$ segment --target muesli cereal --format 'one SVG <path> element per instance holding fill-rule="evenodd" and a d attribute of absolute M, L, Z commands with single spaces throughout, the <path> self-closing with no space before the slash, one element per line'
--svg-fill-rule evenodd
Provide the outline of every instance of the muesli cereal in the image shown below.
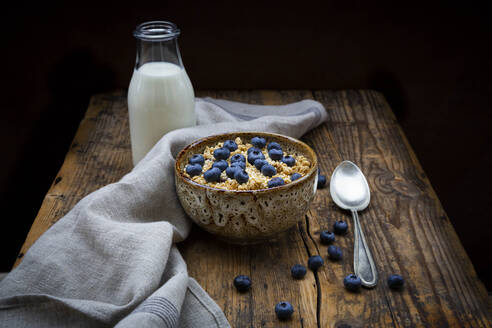
<path fill-rule="evenodd" d="M 305 156 L 298 154 L 287 154 L 278 143 L 274 142 L 267 143 L 265 139 L 260 137 L 253 137 L 250 142 L 245 142 L 238 137 L 234 140 L 227 140 L 223 142 L 219 142 L 213 147 L 206 147 L 202 154 L 196 154 L 192 156 L 184 171 L 184 175 L 197 183 L 211 187 L 229 190 L 254 190 L 271 188 L 289 183 L 306 175 L 309 171 L 311 164 Z"/>

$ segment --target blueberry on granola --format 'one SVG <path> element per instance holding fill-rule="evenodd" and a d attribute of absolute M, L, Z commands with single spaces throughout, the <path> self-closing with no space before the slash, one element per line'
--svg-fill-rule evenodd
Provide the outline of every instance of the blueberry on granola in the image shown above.
<path fill-rule="evenodd" d="M 254 165 L 254 161 L 258 159 L 265 159 L 264 155 L 263 154 L 260 149 L 256 149 L 252 151 L 248 154 L 248 162 L 253 165 Z"/>
<path fill-rule="evenodd" d="M 235 166 L 240 167 L 244 170 L 246 167 L 246 163 L 241 161 L 236 161 L 238 162 L 233 162 L 229 165 L 231 166 Z"/>
<path fill-rule="evenodd" d="M 268 151 L 268 153 L 269 157 L 273 160 L 281 160 L 283 156 L 283 154 L 282 150 L 276 149 L 272 149 Z"/>
<path fill-rule="evenodd" d="M 216 160 L 222 160 L 220 159 L 227 160 L 230 155 L 230 150 L 227 148 L 221 147 L 223 148 L 219 148 L 215 150 L 214 149 L 213 155 Z"/>
<path fill-rule="evenodd" d="M 218 168 L 222 171 L 224 171 L 228 166 L 228 165 L 227 161 L 223 160 L 219 160 L 219 161 L 214 162 L 212 166 L 213 168 L 217 167 Z"/>
<path fill-rule="evenodd" d="M 277 172 L 275 167 L 270 164 L 264 164 L 261 169 L 261 173 L 265 176 L 271 177 L 275 175 Z"/>
<path fill-rule="evenodd" d="M 199 164 L 189 164 L 187 165 L 186 166 L 186 173 L 192 177 L 195 176 L 200 175 L 202 171 L 202 166 Z"/>
<path fill-rule="evenodd" d="M 236 154 L 232 156 L 231 155 L 230 161 L 231 163 L 236 162 L 245 162 L 246 160 L 244 156 L 245 155 L 240 154 Z"/>
<path fill-rule="evenodd" d="M 212 168 L 204 172 L 203 176 L 206 181 L 209 182 L 216 182 L 220 180 L 221 171 L 219 168 L 215 167 Z"/>
<path fill-rule="evenodd" d="M 235 141 L 231 140 L 227 140 L 223 143 L 223 147 L 228 149 L 230 152 L 234 151 L 238 149 L 238 146 Z"/>
<path fill-rule="evenodd" d="M 264 138 L 260 137 L 253 137 L 251 140 L 251 144 L 256 147 L 262 149 L 260 148 L 264 148 L 266 144 L 266 140 Z"/>
<path fill-rule="evenodd" d="M 298 173 L 293 173 L 290 177 L 291 181 L 294 181 L 302 177 L 302 175 Z"/>
<path fill-rule="evenodd" d="M 194 154 L 189 160 L 189 164 L 200 164 L 202 167 L 204 164 L 205 160 L 203 156 L 204 155 L 198 154 Z"/>
<path fill-rule="evenodd" d="M 268 151 L 272 149 L 275 149 L 282 150 L 282 147 L 276 142 L 270 142 L 267 147 L 267 149 Z"/>
<path fill-rule="evenodd" d="M 269 180 L 267 184 L 269 188 L 271 188 L 281 186 L 285 184 L 284 180 L 283 179 L 279 177 L 276 177 Z"/>
<path fill-rule="evenodd" d="M 254 166 L 259 170 L 261 171 L 262 167 L 267 164 L 269 163 L 264 159 L 256 159 L 254 162 Z"/>
<path fill-rule="evenodd" d="M 295 165 L 296 161 L 292 156 L 286 156 L 282 158 L 282 162 L 286 164 L 287 166 L 291 167 Z"/>
<path fill-rule="evenodd" d="M 230 164 L 232 165 L 226 168 L 226 174 L 229 178 L 234 179 L 234 178 L 236 171 L 240 171 L 244 169 L 239 166 L 234 165 Z"/>
<path fill-rule="evenodd" d="M 240 184 L 242 184 L 248 182 L 249 178 L 248 173 L 242 170 L 237 170 L 234 175 L 235 180 Z"/>

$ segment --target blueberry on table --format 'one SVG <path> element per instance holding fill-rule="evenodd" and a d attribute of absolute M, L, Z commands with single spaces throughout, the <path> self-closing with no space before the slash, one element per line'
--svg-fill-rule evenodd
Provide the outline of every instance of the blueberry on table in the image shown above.
<path fill-rule="evenodd" d="M 208 182 L 216 182 L 220 180 L 221 171 L 220 169 L 215 167 L 216 168 L 212 168 L 206 171 L 205 171 L 203 175 L 205 180 Z"/>
<path fill-rule="evenodd" d="M 240 167 L 244 170 L 246 167 L 246 163 L 241 161 L 236 161 L 238 162 L 233 162 L 229 165 L 232 166 Z"/>
<path fill-rule="evenodd" d="M 265 157 L 263 153 L 258 149 L 256 149 L 252 151 L 248 154 L 248 162 L 252 165 L 254 165 L 255 160 L 260 159 L 265 159 Z"/>
<path fill-rule="evenodd" d="M 223 147 L 228 149 L 230 152 L 234 151 L 238 149 L 238 146 L 235 141 L 231 140 L 227 140 L 223 143 Z"/>
<path fill-rule="evenodd" d="M 356 292 L 360 287 L 361 285 L 361 281 L 359 277 L 354 274 L 350 274 L 344 278 L 344 285 L 346 289 L 352 292 Z"/>
<path fill-rule="evenodd" d="M 282 147 L 276 142 L 270 142 L 267 147 L 267 149 L 268 151 L 272 149 L 282 150 Z"/>
<path fill-rule="evenodd" d="M 286 156 L 282 158 L 282 162 L 286 164 L 287 166 L 291 167 L 295 165 L 296 161 L 292 156 Z"/>
<path fill-rule="evenodd" d="M 190 164 L 186 165 L 186 173 L 192 177 L 195 176 L 200 175 L 202 171 L 202 167 L 201 165 L 197 163 L 198 164 Z"/>
<path fill-rule="evenodd" d="M 242 170 L 237 170 L 234 175 L 234 179 L 240 184 L 246 183 L 249 179 L 248 173 Z"/>
<path fill-rule="evenodd" d="M 279 320 L 288 320 L 292 315 L 294 311 L 293 307 L 290 303 L 286 301 L 283 301 L 278 303 L 275 307 L 275 312 Z"/>
<path fill-rule="evenodd" d="M 244 156 L 245 155 L 240 154 L 236 154 L 232 156 L 231 155 L 230 161 L 231 163 L 236 162 L 245 162 L 246 160 Z"/>
<path fill-rule="evenodd" d="M 327 230 L 323 230 L 320 234 L 320 239 L 321 243 L 326 245 L 329 244 L 330 244 L 335 241 L 335 235 L 334 233 Z"/>
<path fill-rule="evenodd" d="M 247 155 L 248 155 L 253 151 L 257 151 L 261 152 L 261 149 L 256 147 L 252 147 L 247 150 Z"/>
<path fill-rule="evenodd" d="M 251 144 L 256 147 L 262 149 L 260 148 L 264 148 L 266 144 L 266 140 L 264 138 L 260 137 L 253 137 L 251 140 Z"/>
<path fill-rule="evenodd" d="M 294 181 L 302 177 L 302 175 L 298 173 L 293 173 L 290 177 L 291 181 Z"/>
<path fill-rule="evenodd" d="M 271 188 L 281 186 L 285 184 L 284 180 L 283 179 L 279 177 L 276 177 L 269 180 L 267 184 L 269 188 Z"/>
<path fill-rule="evenodd" d="M 214 149 L 213 155 L 216 160 L 222 160 L 220 159 L 227 160 L 230 155 L 230 150 L 226 148 L 222 147 L 223 148 L 219 148 L 215 150 Z"/>
<path fill-rule="evenodd" d="M 283 156 L 283 154 L 282 150 L 276 149 L 272 149 L 268 151 L 268 153 L 269 157 L 273 160 L 281 160 Z"/>
<path fill-rule="evenodd" d="M 397 274 L 392 274 L 394 275 L 389 276 L 388 281 L 388 286 L 392 289 L 400 289 L 402 288 L 404 284 L 404 280 L 402 276 Z"/>
<path fill-rule="evenodd" d="M 341 259 L 342 257 L 342 251 L 339 247 L 332 245 L 331 244 L 328 248 L 328 252 L 329 258 L 336 261 Z"/>
<path fill-rule="evenodd" d="M 214 162 L 212 166 L 214 168 L 218 168 L 222 171 L 224 171 L 228 166 L 228 165 L 227 161 L 223 160 L 219 160 L 219 161 Z"/>
<path fill-rule="evenodd" d="M 189 160 L 189 164 L 200 164 L 202 167 L 204 164 L 205 160 L 203 156 L 204 155 L 198 154 L 194 154 Z"/>
<path fill-rule="evenodd" d="M 275 167 L 270 164 L 264 164 L 261 169 L 261 173 L 265 176 L 271 177 L 275 175 L 277 172 Z"/>
<path fill-rule="evenodd" d="M 256 159 L 254 162 L 254 166 L 259 170 L 261 170 L 264 165 L 268 164 L 268 162 L 264 159 Z"/>
<path fill-rule="evenodd" d="M 251 281 L 249 277 L 245 275 L 239 275 L 234 278 L 234 285 L 238 291 L 243 292 L 248 291 L 251 287 Z"/>
<path fill-rule="evenodd" d="M 346 233 L 348 229 L 348 226 L 346 222 L 341 220 L 335 222 L 333 227 L 334 229 L 334 233 L 338 235 L 342 235 Z"/>
<path fill-rule="evenodd" d="M 321 189 L 322 188 L 326 185 L 326 176 L 322 175 L 318 175 L 318 179 L 317 188 Z"/>
<path fill-rule="evenodd" d="M 317 255 L 309 257 L 308 262 L 308 267 L 313 271 L 317 271 L 322 265 L 323 267 L 324 262 L 321 256 Z"/>
<path fill-rule="evenodd" d="M 301 279 L 305 276 L 307 272 L 306 267 L 300 264 L 295 264 L 291 269 L 291 274 L 293 278 L 297 279 Z"/>
<path fill-rule="evenodd" d="M 244 169 L 239 166 L 233 165 L 231 163 L 231 166 L 227 167 L 226 172 L 226 174 L 229 178 L 234 179 L 235 174 L 237 171 L 241 171 Z"/>

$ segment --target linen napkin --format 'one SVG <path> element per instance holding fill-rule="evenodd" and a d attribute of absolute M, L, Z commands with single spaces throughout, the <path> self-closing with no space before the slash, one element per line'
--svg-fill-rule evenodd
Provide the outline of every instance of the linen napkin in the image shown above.
<path fill-rule="evenodd" d="M 186 265 L 175 245 L 187 237 L 192 224 L 181 207 L 175 191 L 174 178 L 174 158 L 182 148 L 196 139 L 210 135 L 238 131 L 263 131 L 283 134 L 298 138 L 311 129 L 325 121 L 327 114 L 323 106 L 318 102 L 307 100 L 282 106 L 249 105 L 230 101 L 205 98 L 196 100 L 197 126 L 173 131 L 165 135 L 133 169 L 118 182 L 106 186 L 86 196 L 68 213 L 43 234 L 25 255 L 21 264 L 0 281 L 0 327 L 146 327 L 187 328 L 230 327 L 222 311 L 194 279 L 188 276 Z"/>

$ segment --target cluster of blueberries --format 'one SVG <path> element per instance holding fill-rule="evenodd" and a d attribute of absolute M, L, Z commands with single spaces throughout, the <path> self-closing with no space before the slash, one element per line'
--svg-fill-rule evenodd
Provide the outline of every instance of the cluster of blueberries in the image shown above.
<path fill-rule="evenodd" d="M 247 150 L 247 160 L 243 154 L 237 154 L 230 156 L 231 152 L 237 150 L 238 146 L 234 140 L 226 140 L 221 148 L 214 150 L 213 154 L 215 161 L 211 168 L 203 173 L 204 179 L 208 182 L 219 182 L 221 174 L 225 169 L 226 174 L 229 178 L 234 179 L 240 184 L 246 183 L 249 179 L 248 173 L 245 171 L 246 165 L 246 160 L 257 168 L 264 176 L 271 177 L 277 174 L 276 168 L 266 160 L 262 150 L 266 145 L 267 147 L 268 155 L 272 160 L 281 161 L 290 167 L 295 166 L 296 160 L 291 156 L 283 156 L 283 151 L 281 146 L 276 142 L 271 142 L 267 145 L 265 138 L 259 137 L 253 137 L 251 140 L 252 147 Z M 190 158 L 189 163 L 186 167 L 186 173 L 192 177 L 201 174 L 205 160 L 201 154 L 195 154 Z M 285 181 L 281 177 L 276 177 L 268 180 L 268 187 L 271 188 L 284 185 Z M 291 182 L 303 176 L 298 173 L 291 174 Z M 227 161 L 230 157 L 230 166 Z"/>
<path fill-rule="evenodd" d="M 342 257 L 342 250 L 338 247 L 334 245 L 330 245 L 335 241 L 335 235 L 342 235 L 346 234 L 348 227 L 347 223 L 341 220 L 335 222 L 333 228 L 334 232 L 332 232 L 325 230 L 321 232 L 320 237 L 321 244 L 329 245 L 328 250 L 328 255 L 331 260 L 336 261 L 340 260 Z M 294 309 L 292 305 L 286 301 L 282 301 L 275 305 L 275 312 L 279 320 L 287 320 L 292 316 Z M 348 291 L 355 292 L 361 287 L 361 280 L 356 274 L 350 274 L 344 278 L 344 286 Z M 249 277 L 245 275 L 240 275 L 234 278 L 234 285 L 239 292 L 247 292 L 251 287 L 251 281 Z M 397 274 L 393 274 L 389 276 L 387 281 L 389 288 L 396 290 L 401 289 L 404 285 L 404 280 L 402 276 Z M 308 263 L 308 267 L 314 272 L 321 268 L 324 264 L 323 258 L 319 255 L 309 256 Z M 294 279 L 303 279 L 307 272 L 306 266 L 299 264 L 295 264 L 291 269 L 291 274 Z"/>

